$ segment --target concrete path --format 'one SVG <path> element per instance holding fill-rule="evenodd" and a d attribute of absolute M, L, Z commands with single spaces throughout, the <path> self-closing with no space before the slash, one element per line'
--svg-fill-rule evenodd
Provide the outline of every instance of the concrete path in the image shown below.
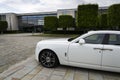
<path fill-rule="evenodd" d="M 99 71 L 86 69 L 78 68 L 67 66 L 60 66 L 56 68 L 45 68 L 43 67 L 35 60 L 34 55 L 32 56 L 26 60 L 14 65 L 14 66 L 11 67 L 7 70 L 0 74 L 0 80 L 120 80 L 120 74 L 118 73 L 109 72 Z"/>

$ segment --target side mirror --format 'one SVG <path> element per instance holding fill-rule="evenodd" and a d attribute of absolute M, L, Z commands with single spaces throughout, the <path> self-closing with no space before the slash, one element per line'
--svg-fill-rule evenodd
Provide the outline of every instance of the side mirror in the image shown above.
<path fill-rule="evenodd" d="M 79 42 L 80 45 L 85 44 L 85 40 L 84 39 L 80 39 Z"/>

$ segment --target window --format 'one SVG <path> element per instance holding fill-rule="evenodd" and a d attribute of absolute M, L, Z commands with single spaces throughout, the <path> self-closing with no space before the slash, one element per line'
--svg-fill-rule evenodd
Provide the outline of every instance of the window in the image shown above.
<path fill-rule="evenodd" d="M 0 20 L 2 21 L 6 21 L 6 16 L 4 15 L 0 15 Z"/>
<path fill-rule="evenodd" d="M 112 34 L 110 34 L 109 37 L 108 44 L 116 45 L 120 45 L 120 35 Z"/>
<path fill-rule="evenodd" d="M 101 44 L 103 40 L 104 36 L 104 34 L 94 34 L 89 36 L 85 38 L 84 38 L 86 43 L 95 44 Z"/>

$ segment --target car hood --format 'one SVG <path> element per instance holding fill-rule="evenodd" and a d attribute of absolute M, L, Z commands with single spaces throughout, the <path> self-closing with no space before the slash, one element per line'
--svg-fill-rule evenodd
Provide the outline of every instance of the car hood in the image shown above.
<path fill-rule="evenodd" d="M 60 42 L 58 43 L 62 42 L 65 43 L 63 42 L 68 42 L 68 39 L 70 38 L 61 38 L 59 39 L 52 39 L 39 41 L 39 43 L 47 43 L 51 42 L 49 43 L 53 42 L 55 43 L 58 42 L 56 43 Z"/>

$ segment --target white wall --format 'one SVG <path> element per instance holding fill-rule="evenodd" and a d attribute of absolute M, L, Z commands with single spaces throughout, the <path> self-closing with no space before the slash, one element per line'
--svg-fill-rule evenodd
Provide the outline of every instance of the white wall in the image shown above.
<path fill-rule="evenodd" d="M 16 14 L 12 13 L 7 13 L 6 16 L 6 20 L 8 23 L 8 29 L 6 30 L 18 30 L 18 20 Z"/>
<path fill-rule="evenodd" d="M 57 14 L 58 19 L 60 15 L 71 15 L 74 19 L 75 17 L 75 10 L 73 9 L 67 9 L 69 10 L 65 9 L 66 10 L 62 9 L 64 10 L 59 10 L 58 9 Z"/>

